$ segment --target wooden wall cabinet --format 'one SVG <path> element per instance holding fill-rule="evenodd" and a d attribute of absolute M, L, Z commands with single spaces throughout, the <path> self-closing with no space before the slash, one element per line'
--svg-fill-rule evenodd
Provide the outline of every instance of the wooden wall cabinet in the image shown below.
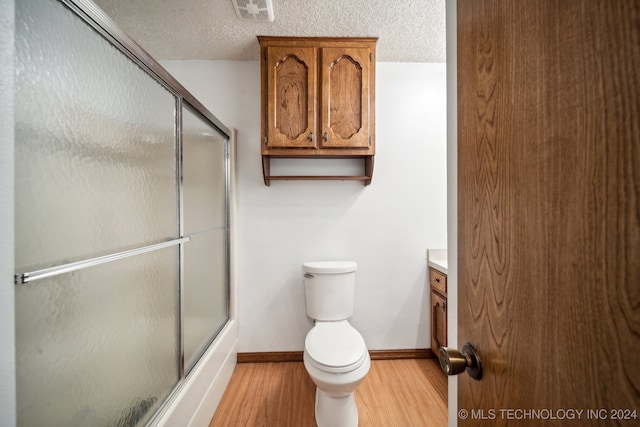
<path fill-rule="evenodd" d="M 360 180 L 366 185 L 370 184 L 373 171 L 373 160 L 375 153 L 375 52 L 376 38 L 302 38 L 258 36 L 261 49 L 261 148 L 264 181 L 268 186 L 271 180 L 284 179 L 327 179 Z M 363 160 L 364 174 L 356 176 L 272 176 L 270 170 L 270 159 L 275 157 L 284 158 L 357 158 Z"/>
<path fill-rule="evenodd" d="M 431 347 L 433 352 L 437 354 L 440 347 L 447 347 L 447 275 L 433 268 L 429 268 L 429 273 L 431 296 Z"/>

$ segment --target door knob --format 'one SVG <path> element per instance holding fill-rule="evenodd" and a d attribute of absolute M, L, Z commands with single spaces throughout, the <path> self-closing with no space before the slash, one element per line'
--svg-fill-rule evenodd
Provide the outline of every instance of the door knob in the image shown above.
<path fill-rule="evenodd" d="M 480 358 L 474 347 L 469 343 L 465 343 L 462 348 L 462 352 L 456 349 L 445 347 L 440 347 L 438 355 L 441 368 L 446 375 L 456 375 L 464 371 L 466 371 L 473 379 L 480 380 L 482 377 L 482 367 Z"/>

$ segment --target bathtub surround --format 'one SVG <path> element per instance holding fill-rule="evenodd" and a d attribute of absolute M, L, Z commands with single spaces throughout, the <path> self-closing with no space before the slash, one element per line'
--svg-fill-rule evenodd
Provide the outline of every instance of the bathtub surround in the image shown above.
<path fill-rule="evenodd" d="M 359 266 L 356 288 L 356 305 L 352 322 L 371 350 L 425 349 L 430 346 L 429 295 L 426 276 L 426 249 L 447 247 L 446 190 L 446 64 L 378 63 L 376 69 L 376 178 L 370 186 L 344 181 L 296 181 L 274 182 L 269 188 L 263 184 L 259 144 L 260 120 L 260 69 L 258 61 L 162 61 L 163 65 L 192 93 L 225 124 L 238 129 L 238 156 L 237 277 L 239 337 L 238 353 L 302 351 L 306 334 L 313 324 L 304 311 L 304 294 L 300 265 L 306 260 L 335 258 L 356 260 Z"/>

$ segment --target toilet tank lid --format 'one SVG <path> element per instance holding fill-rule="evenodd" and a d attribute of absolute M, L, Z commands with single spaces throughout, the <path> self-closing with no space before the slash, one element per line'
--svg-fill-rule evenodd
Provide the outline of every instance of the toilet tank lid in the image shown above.
<path fill-rule="evenodd" d="M 353 261 L 319 261 L 315 262 L 303 262 L 303 271 L 307 273 L 328 274 L 333 274 L 346 273 L 353 272 L 357 270 L 357 263 Z"/>

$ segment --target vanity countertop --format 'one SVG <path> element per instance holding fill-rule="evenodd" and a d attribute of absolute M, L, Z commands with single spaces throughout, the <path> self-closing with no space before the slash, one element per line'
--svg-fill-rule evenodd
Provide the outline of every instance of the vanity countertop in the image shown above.
<path fill-rule="evenodd" d="M 427 249 L 427 256 L 428 266 L 437 270 L 444 274 L 448 275 L 448 266 L 447 249 Z"/>

